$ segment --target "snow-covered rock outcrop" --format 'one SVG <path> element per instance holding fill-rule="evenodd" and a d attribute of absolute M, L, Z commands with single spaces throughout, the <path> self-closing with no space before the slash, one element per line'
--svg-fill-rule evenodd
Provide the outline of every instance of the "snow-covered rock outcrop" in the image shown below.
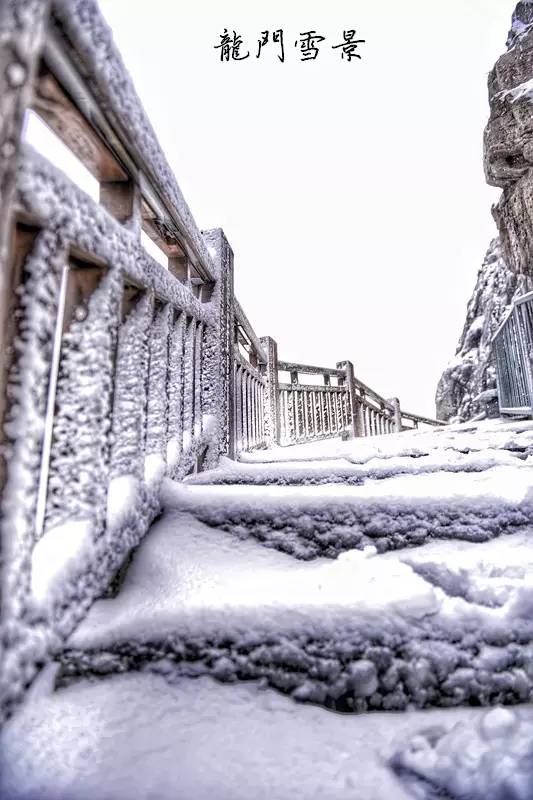
<path fill-rule="evenodd" d="M 492 338 L 513 298 L 533 289 L 533 278 L 512 271 L 504 260 L 499 239 L 494 239 L 491 243 L 479 272 L 473 294 L 468 304 L 465 324 L 457 348 L 455 356 L 447 366 L 438 385 L 436 399 L 438 419 L 447 420 L 454 418 L 466 421 L 484 410 L 484 402 L 476 399 L 482 393 L 496 387 L 495 369 L 492 358 Z"/>
<path fill-rule="evenodd" d="M 502 196 L 493 211 L 499 229 L 504 258 L 513 271 L 531 275 L 533 271 L 533 204 L 531 200 L 533 189 L 533 4 L 529 1 L 518 3 L 513 16 L 512 28 L 507 41 L 508 50 L 497 61 L 488 79 L 490 118 L 484 134 L 484 164 L 487 183 L 503 188 Z"/>
<path fill-rule="evenodd" d="M 474 292 L 468 305 L 466 321 L 454 358 L 444 372 L 438 386 L 436 400 L 438 418 L 468 420 L 485 410 L 484 402 L 476 402 L 478 394 L 496 388 L 491 343 L 492 337 L 508 305 L 514 297 L 532 289 L 533 274 L 533 105 L 533 0 L 523 0 L 515 8 L 507 41 L 507 51 L 498 60 L 489 76 L 488 85 L 490 116 L 484 135 L 484 164 L 487 183 L 503 189 L 500 200 L 492 210 L 501 236 L 492 242 L 479 273 Z"/>

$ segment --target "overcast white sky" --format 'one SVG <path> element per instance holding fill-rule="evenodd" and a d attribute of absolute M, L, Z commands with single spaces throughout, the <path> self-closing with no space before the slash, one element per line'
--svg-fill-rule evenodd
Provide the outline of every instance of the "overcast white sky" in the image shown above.
<path fill-rule="evenodd" d="M 276 338 L 281 358 L 328 366 L 347 358 L 354 362 L 357 376 L 386 396 L 398 395 L 405 409 L 433 415 L 436 384 L 445 365 L 454 353 L 477 272 L 495 229 L 489 209 L 499 192 L 485 185 L 482 164 L 482 132 L 488 116 L 486 76 L 505 46 L 514 0 L 447 0 L 446 4 L 415 0 L 272 0 L 254 3 L 250 0 L 149 0 L 99 0 L 135 85 L 200 228 L 223 227 L 235 253 L 236 293 L 258 334 Z M 225 26 L 240 33 L 253 56 L 241 62 L 221 63 L 215 46 Z M 312 29 L 327 37 L 316 61 L 301 62 L 294 43 L 299 33 Z M 279 63 L 274 50 L 265 49 L 260 60 L 254 57 L 259 32 L 283 28 L 287 60 Z M 340 51 L 331 49 L 351 27 L 365 40 L 361 61 L 341 61 Z"/>

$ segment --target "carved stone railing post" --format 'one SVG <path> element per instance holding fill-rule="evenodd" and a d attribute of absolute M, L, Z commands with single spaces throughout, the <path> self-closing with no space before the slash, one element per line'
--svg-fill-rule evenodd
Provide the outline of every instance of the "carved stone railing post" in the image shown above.
<path fill-rule="evenodd" d="M 360 437 L 364 435 L 363 424 L 362 426 L 360 403 L 358 399 L 357 389 L 355 379 L 354 366 L 351 361 L 337 362 L 337 369 L 344 369 L 346 377 L 346 385 L 348 389 L 351 423 L 350 427 L 353 437 Z"/>
<path fill-rule="evenodd" d="M 280 441 L 280 399 L 278 375 L 278 362 L 277 343 L 269 336 L 259 339 L 267 355 L 266 374 L 265 409 L 265 439 L 268 446 L 278 445 Z"/>
<path fill-rule="evenodd" d="M 400 405 L 400 400 L 397 398 L 392 398 L 387 401 L 393 407 L 394 411 L 394 432 L 402 432 L 402 417 Z"/>
<path fill-rule="evenodd" d="M 235 453 L 234 395 L 235 387 L 234 364 L 234 333 L 235 329 L 234 308 L 234 259 L 233 252 L 222 229 L 204 230 L 203 235 L 217 269 L 218 279 L 213 291 L 212 300 L 217 312 L 217 324 L 213 330 L 213 353 L 208 364 L 205 364 L 204 400 L 204 411 L 216 417 L 219 432 L 218 445 L 218 453 L 212 455 L 211 461 L 215 462 L 219 454 L 228 455 L 231 459 Z"/>

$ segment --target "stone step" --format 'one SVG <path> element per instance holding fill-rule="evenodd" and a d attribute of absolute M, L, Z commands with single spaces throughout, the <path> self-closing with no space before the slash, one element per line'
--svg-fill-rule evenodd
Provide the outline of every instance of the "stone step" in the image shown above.
<path fill-rule="evenodd" d="M 399 747 L 423 731 L 452 729 L 459 723 L 473 725 L 488 713 L 478 708 L 439 710 L 403 714 L 381 713 L 360 716 L 336 714 L 308 705 L 297 705 L 289 698 L 252 683 L 231 686 L 219 684 L 206 677 L 168 682 L 161 676 L 132 673 L 93 683 L 85 681 L 41 698 L 8 723 L 0 735 L 0 795 L 8 800 L 87 800 L 92 797 L 113 800 L 295 800 L 408 800 L 414 796 L 387 764 Z"/>
<path fill-rule="evenodd" d="M 423 457 L 435 452 L 440 453 L 443 457 L 455 453 L 480 453 L 485 450 L 507 451 L 525 457 L 533 454 L 533 420 L 522 420 L 498 419 L 474 423 L 466 423 L 431 429 L 372 437 L 357 438 L 344 441 L 340 438 L 267 449 L 244 452 L 239 455 L 239 460 L 246 463 L 282 463 L 288 461 L 311 461 L 337 459 L 347 459 L 354 463 L 363 464 L 374 458 L 411 457 Z"/>
<path fill-rule="evenodd" d="M 418 574 L 391 553 L 385 558 L 372 551 L 347 553 L 334 561 L 299 562 L 283 554 L 208 528 L 187 514 L 168 512 L 153 528 L 135 556 L 118 597 L 96 602 L 61 654 L 60 686 L 88 677 L 102 679 L 112 674 L 140 670 L 162 675 L 170 682 L 206 674 L 225 682 L 256 679 L 296 699 L 343 711 L 394 710 L 476 704 L 517 703 L 529 700 L 533 689 L 533 626 L 530 594 L 515 583 L 516 568 L 524 570 L 521 577 L 533 576 L 533 555 L 528 559 L 523 538 L 518 548 L 510 546 L 507 557 L 497 541 L 481 545 L 484 563 L 495 563 L 501 571 L 489 579 L 472 565 L 468 591 L 451 592 Z M 432 557 L 437 566 L 446 564 L 446 553 Z"/>
<path fill-rule="evenodd" d="M 278 486 L 177 484 L 167 481 L 162 495 L 166 508 L 189 512 L 206 524 L 232 533 L 241 538 L 254 537 L 266 546 L 280 550 L 301 559 L 311 559 L 319 556 L 334 557 L 343 551 L 373 545 L 380 551 L 419 545 L 431 539 L 462 539 L 484 541 L 528 524 L 533 517 L 533 468 L 530 463 L 518 461 L 516 466 L 493 467 L 481 473 L 455 473 L 441 472 L 398 476 L 382 480 L 367 480 L 364 485 Z"/>
<path fill-rule="evenodd" d="M 477 452 L 464 453 L 454 450 L 436 450 L 427 454 L 413 453 L 409 455 L 374 456 L 362 463 L 353 463 L 349 457 L 311 461 L 301 460 L 263 463 L 255 462 L 240 462 L 223 458 L 217 468 L 189 476 L 185 482 L 190 485 L 225 485 L 230 484 L 295 486 L 300 485 L 317 485 L 339 483 L 354 485 L 362 484 L 367 480 L 383 480 L 399 475 L 425 474 L 439 472 L 463 473 L 482 472 L 497 466 L 517 466 L 529 464 L 528 457 L 521 452 L 493 448 Z"/>

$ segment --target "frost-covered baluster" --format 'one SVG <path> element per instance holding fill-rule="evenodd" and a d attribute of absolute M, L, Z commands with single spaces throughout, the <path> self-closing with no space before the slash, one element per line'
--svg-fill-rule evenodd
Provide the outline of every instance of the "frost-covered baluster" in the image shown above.
<path fill-rule="evenodd" d="M 252 374 L 250 377 L 249 389 L 250 397 L 250 448 L 254 447 L 256 442 L 256 406 L 255 383 L 255 379 Z"/>
<path fill-rule="evenodd" d="M 263 383 L 260 383 L 258 389 L 258 396 L 259 400 L 258 405 L 258 410 L 259 428 L 258 432 L 259 438 L 259 443 L 264 445 L 265 439 L 265 433 L 264 429 L 265 425 L 265 410 L 264 408 L 265 390 Z"/>
<path fill-rule="evenodd" d="M 279 441 L 285 441 L 286 437 L 286 429 L 285 422 L 286 418 L 285 403 L 285 392 L 281 388 L 279 391 L 279 411 L 280 433 L 280 437 Z M 265 434 L 268 443 L 270 442 L 269 435 L 269 422 L 267 422 Z M 265 397 L 266 417 L 268 414 L 268 397 Z"/>
<path fill-rule="evenodd" d="M 148 368 L 148 336 L 152 315 L 152 299 L 148 292 L 128 287 L 124 288 L 123 306 L 124 318 L 119 330 L 114 381 L 114 394 L 112 416 L 112 444 L 110 456 L 110 474 L 111 478 L 129 475 L 140 479 L 144 477 L 143 447 L 145 424 L 145 403 Z"/>
<path fill-rule="evenodd" d="M 336 400 L 337 416 L 337 432 L 341 432 L 344 427 L 343 411 L 342 402 L 342 396 L 343 392 L 337 391 L 335 396 Z"/>
<path fill-rule="evenodd" d="M 242 384 L 243 394 L 243 446 L 246 451 L 250 448 L 250 376 L 247 369 L 243 373 L 243 380 Z"/>
<path fill-rule="evenodd" d="M 348 393 L 343 389 L 341 396 L 341 400 L 343 420 L 343 430 L 349 430 L 350 422 L 348 404 Z"/>
<path fill-rule="evenodd" d="M 257 383 L 255 377 L 252 377 L 250 386 L 251 388 L 251 424 L 252 430 L 251 447 L 255 447 L 257 443 Z"/>
<path fill-rule="evenodd" d="M 289 392 L 286 390 L 282 390 L 282 418 L 281 416 L 283 432 L 282 433 L 283 441 L 286 443 L 290 441 L 289 411 Z"/>
<path fill-rule="evenodd" d="M 240 372 L 239 384 L 240 400 L 241 421 L 240 426 L 240 446 L 242 450 L 247 450 L 248 446 L 247 437 L 247 413 L 246 392 L 247 372 L 243 367 Z"/>
<path fill-rule="evenodd" d="M 313 393 L 313 412 L 314 434 L 315 437 L 319 436 L 321 428 L 320 423 L 320 404 L 319 393 L 315 390 Z"/>
<path fill-rule="evenodd" d="M 183 424 L 183 447 L 185 451 L 190 447 L 193 435 L 194 397 L 194 390 L 195 384 L 194 375 L 195 367 L 194 348 L 196 328 L 197 322 L 192 318 L 187 321 L 184 351 L 184 379 L 183 383 L 184 399 Z"/>
<path fill-rule="evenodd" d="M 340 396 L 339 392 L 335 392 L 333 396 L 333 405 L 335 412 L 335 432 L 339 433 L 342 428 L 342 422 L 340 410 L 340 406 L 339 402 Z"/>
<path fill-rule="evenodd" d="M 332 400 L 334 412 L 335 428 L 335 432 L 339 433 L 341 429 L 341 425 L 339 403 L 339 394 L 336 390 L 332 396 Z"/>
<path fill-rule="evenodd" d="M 266 391 L 264 386 L 260 386 L 260 407 L 259 411 L 260 415 L 260 442 L 264 445 L 266 442 L 265 420 L 266 416 L 265 405 L 266 395 Z"/>
<path fill-rule="evenodd" d="M 319 424 L 317 433 L 322 436 L 325 432 L 325 401 L 324 390 L 320 390 L 317 392 L 318 396 Z"/>
<path fill-rule="evenodd" d="M 247 369 L 243 376 L 243 417 L 244 421 L 243 440 L 244 450 L 250 450 L 251 434 L 251 395 L 250 388 L 251 376 Z"/>
<path fill-rule="evenodd" d="M 304 428 L 303 433 L 305 441 L 309 439 L 309 431 L 308 408 L 308 401 L 309 391 L 305 389 L 302 393 L 303 419 L 303 424 Z"/>
<path fill-rule="evenodd" d="M 250 415 L 251 423 L 251 437 L 250 446 L 251 448 L 255 447 L 256 443 L 257 429 L 257 420 L 256 416 L 257 408 L 256 385 L 256 381 L 253 375 L 250 380 L 251 411 Z"/>
<path fill-rule="evenodd" d="M 365 398 L 363 397 L 361 403 L 362 432 L 362 436 L 369 436 L 367 407 Z"/>
<path fill-rule="evenodd" d="M 248 410 L 248 448 L 251 449 L 254 445 L 254 381 L 252 375 L 248 373 L 247 384 Z"/>
<path fill-rule="evenodd" d="M 296 433 L 297 439 L 302 439 L 305 435 L 304 429 L 303 412 L 303 390 L 298 389 L 295 393 L 295 399 L 296 419 L 295 423 Z"/>
<path fill-rule="evenodd" d="M 194 357 L 195 361 L 194 382 L 194 417 L 193 434 L 196 439 L 201 436 L 203 423 L 202 418 L 202 365 L 204 326 L 202 323 L 198 323 L 195 335 L 195 352 Z"/>
<path fill-rule="evenodd" d="M 42 231 L 17 254 L 24 263 L 24 291 L 20 297 L 19 318 L 13 320 L 12 306 L 3 309 L 17 325 L 11 338 L 9 329 L 4 331 L 12 348 L 13 362 L 9 371 L 5 414 L 2 441 L 6 438 L 9 444 L 10 454 L 2 503 L 2 576 L 3 580 L 2 607 L 6 614 L 11 611 L 17 616 L 24 612 L 27 594 L 30 590 L 31 569 L 30 558 L 36 532 L 35 521 L 39 479 L 43 474 L 42 454 L 44 429 L 46 424 L 47 397 L 49 402 L 49 376 L 53 353 L 54 337 L 62 264 L 62 243 L 56 232 Z"/>
<path fill-rule="evenodd" d="M 261 442 L 260 427 L 261 423 L 260 416 L 260 391 L 261 387 L 259 382 L 256 378 L 254 381 L 255 389 L 254 402 L 255 412 L 254 416 L 255 426 L 255 440 L 254 445 L 256 446 Z"/>
<path fill-rule="evenodd" d="M 168 394 L 168 429 L 167 462 L 170 473 L 178 465 L 183 445 L 183 391 L 184 387 L 183 370 L 184 355 L 183 351 L 186 322 L 185 314 L 176 312 L 170 334 L 169 353 L 169 366 L 167 390 Z"/>
<path fill-rule="evenodd" d="M 325 391 L 326 409 L 326 417 L 327 421 L 326 428 L 326 433 L 329 435 L 332 431 L 332 417 L 331 398 L 331 393 L 327 390 Z"/>
<path fill-rule="evenodd" d="M 281 413 L 280 409 L 281 395 L 279 388 L 278 371 L 278 364 L 277 343 L 270 337 L 262 337 L 260 341 L 266 354 L 267 360 L 265 371 L 264 412 L 265 438 L 269 446 L 279 444 L 280 439 Z"/>
<path fill-rule="evenodd" d="M 294 390 L 291 386 L 291 388 L 288 392 L 287 401 L 287 427 L 288 437 L 287 437 L 290 442 L 296 442 L 295 410 L 295 401 Z"/>
<path fill-rule="evenodd" d="M 235 443 L 236 449 L 239 453 L 243 448 L 243 416 L 242 393 L 243 371 L 241 366 L 237 364 L 235 372 Z"/>
<path fill-rule="evenodd" d="M 149 354 L 148 388 L 146 420 L 145 476 L 148 481 L 162 478 L 166 468 L 167 423 L 168 415 L 168 406 L 167 383 L 168 361 L 169 323 L 171 309 L 170 305 L 157 302 L 155 307 L 154 318 L 150 331 Z"/>
<path fill-rule="evenodd" d="M 48 484 L 48 496 L 45 527 L 49 528 L 70 519 L 92 520 L 98 528 L 104 524 L 107 501 L 107 483 L 109 467 L 109 436 L 121 283 L 117 273 L 90 266 L 79 267 L 72 265 L 68 271 L 65 307 L 65 322 L 70 325 L 63 334 L 56 395 L 56 413 L 54 421 Z"/>

